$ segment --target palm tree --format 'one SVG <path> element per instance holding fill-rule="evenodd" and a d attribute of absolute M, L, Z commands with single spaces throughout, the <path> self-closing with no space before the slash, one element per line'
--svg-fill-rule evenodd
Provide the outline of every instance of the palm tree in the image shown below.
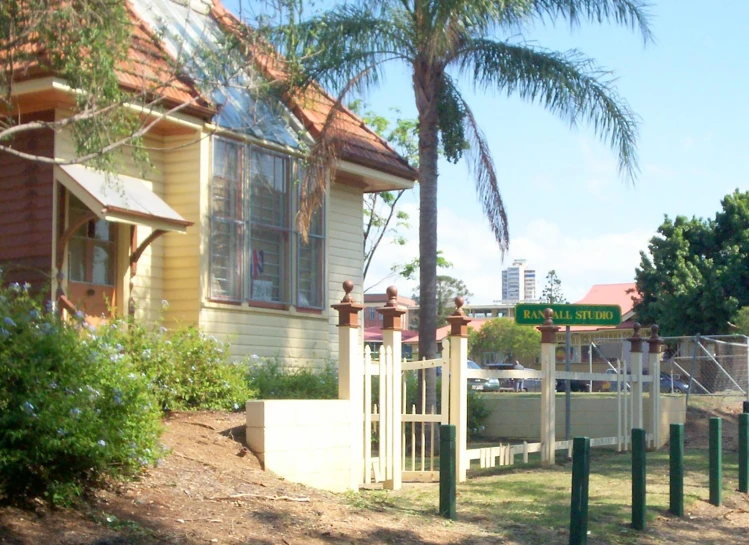
<path fill-rule="evenodd" d="M 619 97 L 608 74 L 578 51 L 557 52 L 533 46 L 518 39 L 529 23 L 565 20 L 574 26 L 586 21 L 597 23 L 609 22 L 638 30 L 646 42 L 651 38 L 645 4 L 642 0 L 357 0 L 339 6 L 296 25 L 293 31 L 283 35 L 293 37 L 293 45 L 285 47 L 288 58 L 302 66 L 310 80 L 340 91 L 338 105 L 349 90 L 373 87 L 384 77 L 385 64 L 404 63 L 411 72 L 418 117 L 420 210 L 419 221 L 420 298 L 419 355 L 430 359 L 436 355 L 437 285 L 437 212 L 438 148 L 454 163 L 466 154 L 482 205 L 502 253 L 508 249 L 509 238 L 507 217 L 500 193 L 497 174 L 489 147 L 468 104 L 461 94 L 458 83 L 463 80 L 477 89 L 512 95 L 540 104 L 572 125 L 584 120 L 592 125 L 597 135 L 611 146 L 617 154 L 620 173 L 633 180 L 637 172 L 636 143 L 638 122 L 625 101 Z M 336 120 L 331 116 L 311 154 L 311 163 L 333 165 Z M 310 169 L 302 187 L 310 207 L 319 204 L 324 187 L 324 169 Z"/>

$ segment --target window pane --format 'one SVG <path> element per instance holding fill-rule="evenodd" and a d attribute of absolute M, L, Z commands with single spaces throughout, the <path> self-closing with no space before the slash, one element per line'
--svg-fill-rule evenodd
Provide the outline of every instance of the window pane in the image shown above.
<path fill-rule="evenodd" d="M 210 249 L 211 253 L 210 271 L 211 279 L 211 296 L 219 299 L 241 300 L 241 277 L 242 233 L 242 226 L 240 222 L 224 221 L 214 217 L 211 223 Z"/>
<path fill-rule="evenodd" d="M 111 286 L 115 286 L 116 246 L 116 226 L 105 220 L 90 220 L 79 228 L 68 243 L 68 276 L 71 281 Z M 87 212 L 78 199 L 70 198 L 69 221 L 74 222 Z"/>
<path fill-rule="evenodd" d="M 212 209 L 214 214 L 226 218 L 241 219 L 243 215 L 241 203 L 242 193 L 241 189 L 242 171 L 242 149 L 239 145 L 221 140 L 215 140 L 214 159 L 214 167 L 212 187 Z"/>
<path fill-rule="evenodd" d="M 107 242 L 92 243 L 92 264 L 91 277 L 90 281 L 95 284 L 109 285 L 110 286 L 114 285 L 114 244 Z"/>
<path fill-rule="evenodd" d="M 281 302 L 288 302 L 287 280 L 289 276 L 288 265 L 289 261 L 288 256 L 288 232 L 284 230 L 271 229 L 253 224 L 251 228 L 251 249 L 249 263 L 251 291 L 250 298 L 258 301 Z"/>
<path fill-rule="evenodd" d="M 324 211 L 325 207 L 324 204 L 314 211 L 309 226 L 309 234 L 323 236 L 324 232 Z M 296 163 L 297 166 L 294 191 L 295 191 L 295 202 L 297 212 L 301 207 L 301 185 L 303 178 L 304 172 L 301 165 L 301 160 Z"/>
<path fill-rule="evenodd" d="M 250 200 L 251 214 L 251 221 L 255 224 L 288 228 L 289 220 L 288 179 L 288 159 L 253 148 L 251 163 L 251 196 Z"/>
<path fill-rule="evenodd" d="M 80 282 L 86 282 L 85 271 L 86 271 L 85 262 L 85 254 L 86 242 L 84 239 L 75 237 L 70 240 L 68 246 L 69 252 L 68 256 L 69 268 L 68 274 L 71 281 Z"/>
<path fill-rule="evenodd" d="M 322 290 L 324 267 L 323 251 L 324 247 L 324 239 L 317 237 L 309 237 L 308 243 L 303 242 L 301 236 L 298 236 L 298 272 L 297 276 L 298 290 L 298 299 L 297 304 L 301 307 L 307 307 L 322 308 L 323 288 Z"/>

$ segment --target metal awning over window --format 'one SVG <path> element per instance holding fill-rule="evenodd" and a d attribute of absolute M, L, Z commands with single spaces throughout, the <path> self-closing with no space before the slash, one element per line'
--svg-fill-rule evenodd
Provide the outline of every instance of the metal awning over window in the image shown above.
<path fill-rule="evenodd" d="M 108 174 L 80 165 L 61 165 L 55 167 L 56 179 L 100 218 L 108 221 L 147 226 L 154 230 L 185 233 L 188 226 L 194 223 L 184 219 L 149 188 L 143 180 L 129 176 L 118 174 Z"/>

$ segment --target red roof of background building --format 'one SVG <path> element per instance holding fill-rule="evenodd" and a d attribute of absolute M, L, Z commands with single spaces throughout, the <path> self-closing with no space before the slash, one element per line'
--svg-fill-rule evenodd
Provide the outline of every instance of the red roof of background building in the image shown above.
<path fill-rule="evenodd" d="M 583 299 L 579 300 L 576 304 L 603 305 L 619 305 L 623 321 L 618 325 L 614 327 L 588 326 L 572 326 L 570 331 L 594 331 L 610 329 L 631 329 L 634 323 L 631 319 L 634 304 L 631 296 L 635 293 L 629 291 L 635 289 L 635 283 L 619 283 L 617 284 L 601 284 L 593 285 Z"/>
<path fill-rule="evenodd" d="M 386 293 L 378 293 L 374 294 L 364 294 L 364 304 L 383 303 L 383 304 L 388 301 L 389 297 Z M 396 299 L 398 304 L 408 308 L 412 308 L 417 305 L 416 301 L 411 298 L 399 295 L 398 294 Z"/>
<path fill-rule="evenodd" d="M 593 285 L 587 294 L 575 304 L 587 304 L 616 305 L 620 306 L 623 318 L 627 314 L 632 311 L 634 305 L 632 299 L 633 293 L 628 292 L 635 289 L 635 283 L 619 283 L 617 284 L 599 284 Z"/>
<path fill-rule="evenodd" d="M 382 342 L 383 338 L 382 329 L 379 325 L 370 327 L 364 328 L 363 338 L 365 342 Z M 411 330 L 404 330 L 401 332 L 402 336 L 402 342 L 406 342 L 411 343 L 412 339 L 416 338 L 418 342 L 418 332 Z"/>

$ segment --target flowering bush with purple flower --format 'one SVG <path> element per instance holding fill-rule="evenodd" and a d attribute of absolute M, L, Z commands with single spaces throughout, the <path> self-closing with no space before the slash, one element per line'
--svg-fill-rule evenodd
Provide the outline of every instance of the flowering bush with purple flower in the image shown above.
<path fill-rule="evenodd" d="M 101 328 L 99 333 L 113 345 L 119 349 L 118 353 L 129 358 L 137 370 L 148 379 L 156 403 L 164 410 L 222 409 L 233 410 L 235 406 L 243 407 L 247 400 L 257 396 L 247 383 L 245 366 L 231 364 L 228 359 L 228 346 L 214 337 L 206 335 L 193 327 L 168 330 L 159 324 L 150 325 L 130 319 L 126 324 L 115 322 L 112 327 Z"/>
<path fill-rule="evenodd" d="M 32 496 L 41 496 L 55 503 L 68 503 L 92 486 L 107 478 L 133 475 L 155 462 L 160 451 L 156 446 L 161 427 L 159 407 L 154 401 L 149 383 L 130 358 L 122 357 L 122 347 L 111 341 L 107 333 L 97 330 L 95 335 L 79 321 L 63 322 L 31 294 L 27 284 L 14 284 L 5 288 L 0 277 L 0 442 L 0 500 L 22 502 Z"/>

